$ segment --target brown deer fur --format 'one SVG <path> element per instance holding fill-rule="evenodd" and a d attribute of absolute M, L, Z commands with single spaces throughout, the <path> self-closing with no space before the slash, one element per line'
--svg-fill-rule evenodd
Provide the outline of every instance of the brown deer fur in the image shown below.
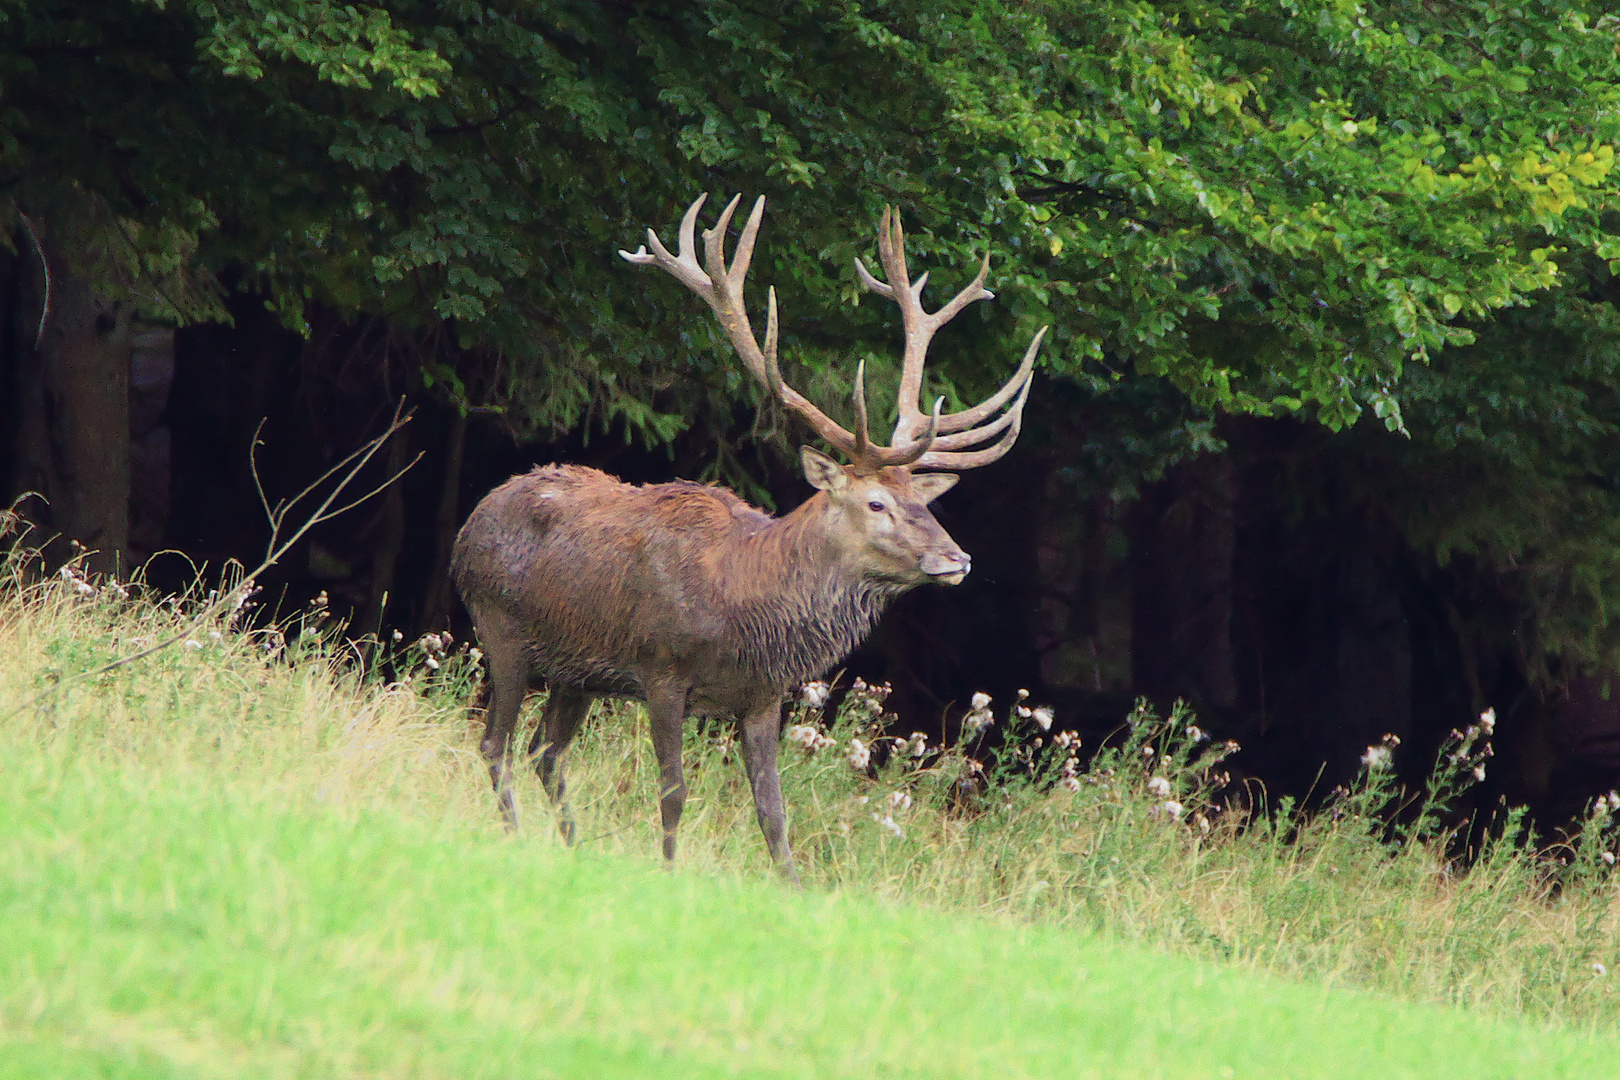
<path fill-rule="evenodd" d="M 820 491 L 790 514 L 774 519 L 724 489 L 687 482 L 632 486 L 590 468 L 550 465 L 510 479 L 482 500 L 456 539 L 451 572 L 484 646 L 492 684 L 484 746 L 504 816 L 516 825 L 506 750 L 530 679 L 544 680 L 553 693 L 530 750 L 549 795 L 561 805 L 565 788 L 558 760 L 595 695 L 629 695 L 647 699 L 662 776 L 665 853 L 671 857 L 685 793 L 679 752 L 681 723 L 687 715 L 724 715 L 742 720 L 743 751 L 762 829 L 773 856 L 792 874 L 775 762 L 784 694 L 828 669 L 858 644 L 894 597 L 924 581 L 960 582 L 971 563 L 925 506 L 957 478 L 890 467 L 865 478 L 806 448 L 805 474 Z"/>
<path fill-rule="evenodd" d="M 942 416 L 940 398 L 929 416 L 918 405 L 930 337 L 967 304 L 987 298 L 988 255 L 972 282 L 933 314 L 921 307 L 925 275 L 911 282 L 898 215 L 886 209 L 878 236 L 884 281 L 855 261 L 863 285 L 899 306 L 906 337 L 895 434 L 885 447 L 869 438 L 862 367 L 854 380 L 855 430 L 844 429 L 782 380 L 776 354 L 778 325 L 774 289 L 769 293 L 765 342 L 756 341 L 743 304 L 743 286 L 765 205 L 758 199 L 728 265 L 723 245 L 738 198 L 704 234 L 704 265 L 698 264 L 694 236 L 701 196 L 681 220 L 678 254 L 671 254 L 649 228 L 652 251 L 620 252 L 629 262 L 662 267 L 709 304 L 749 373 L 852 461 L 845 466 L 808 447 L 801 450 L 805 475 L 818 492 L 791 514 L 774 519 L 721 488 L 682 482 L 633 487 L 592 469 L 551 465 L 511 479 L 483 498 L 457 537 L 450 570 L 487 655 L 491 691 L 482 750 L 508 826 L 517 826 L 508 749 L 525 692 L 538 679 L 551 693 L 529 750 L 545 789 L 562 810 L 562 831 L 571 838 L 560 758 L 597 695 L 644 697 L 660 769 L 664 854 L 672 859 L 686 791 L 680 753 L 684 717 L 703 713 L 737 718 L 757 815 L 771 853 L 788 877 L 797 880 L 787 839 L 776 761 L 784 697 L 796 684 L 825 672 L 859 643 L 895 596 L 924 582 L 959 583 L 971 562 L 928 511 L 927 503 L 953 486 L 956 475 L 911 470 L 974 468 L 1000 459 L 1016 439 L 1043 330 L 1034 337 L 1018 369 L 996 394 L 972 407 Z"/>

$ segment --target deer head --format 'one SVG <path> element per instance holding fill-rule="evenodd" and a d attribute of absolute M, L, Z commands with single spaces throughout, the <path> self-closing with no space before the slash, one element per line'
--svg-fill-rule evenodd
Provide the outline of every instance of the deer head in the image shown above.
<path fill-rule="evenodd" d="M 920 400 L 927 349 L 935 332 L 971 302 L 994 297 L 984 285 L 990 267 L 987 253 L 974 280 L 935 313 L 926 312 L 920 299 L 928 274 L 911 281 L 904 251 L 904 236 L 897 211 L 885 207 L 879 231 L 879 260 L 887 281 L 877 279 L 858 257 L 854 263 L 864 287 L 894 302 L 900 310 L 905 341 L 897 401 L 898 421 L 887 445 L 875 445 L 869 434 L 862 360 L 857 366 L 853 392 L 855 430 L 845 429 L 782 379 L 777 354 L 779 322 L 774 286 L 768 290 L 764 344 L 756 340 L 743 300 L 743 288 L 766 202 L 760 195 L 744 225 L 729 265 L 725 253 L 725 235 L 742 196 L 733 197 L 714 227 L 703 232 L 704 264 L 698 262 L 694 240 L 696 220 L 706 196 L 700 195 L 686 211 L 679 229 L 677 254 L 671 254 L 649 227 L 646 246 L 619 254 L 629 262 L 660 266 L 709 304 L 746 368 L 782 403 L 803 417 L 820 436 L 850 460 L 845 466 L 808 447 L 801 451 L 806 479 L 826 494 L 830 514 L 838 515 L 851 558 L 866 558 L 875 575 L 908 587 L 926 580 L 955 585 L 967 574 L 971 562 L 925 507 L 954 484 L 958 476 L 922 470 L 969 469 L 995 462 L 1011 448 L 1019 433 L 1034 362 L 1047 327 L 1036 333 L 1014 375 L 994 394 L 976 406 L 942 415 L 943 397 L 937 398 L 930 413 L 921 411 Z"/>

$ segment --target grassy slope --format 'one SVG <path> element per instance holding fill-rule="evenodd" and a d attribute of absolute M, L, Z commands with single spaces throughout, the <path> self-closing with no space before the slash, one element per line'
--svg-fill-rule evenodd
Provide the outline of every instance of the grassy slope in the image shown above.
<path fill-rule="evenodd" d="M 1074 933 L 866 900 L 853 894 L 793 895 L 770 881 L 717 881 L 693 872 L 665 874 L 643 860 L 577 854 L 529 837 L 512 840 L 460 821 L 320 805 L 248 770 L 216 784 L 203 770 L 124 762 L 12 737 L 0 739 L 8 763 L 0 814 L 0 1075 L 9 1077 L 666 1076 L 1440 1077 L 1602 1076 L 1612 1073 L 1612 1047 L 1574 1034 L 1351 992 L 1298 985 Z"/>

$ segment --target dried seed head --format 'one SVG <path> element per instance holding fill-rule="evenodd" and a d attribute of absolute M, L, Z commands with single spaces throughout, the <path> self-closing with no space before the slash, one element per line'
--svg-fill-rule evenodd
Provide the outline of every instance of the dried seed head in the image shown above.
<path fill-rule="evenodd" d="M 1149 794 L 1157 798 L 1168 798 L 1172 790 L 1170 782 L 1162 776 L 1153 776 L 1147 782 L 1146 788 Z"/>
<path fill-rule="evenodd" d="M 1389 768 L 1392 762 L 1392 755 L 1388 746 L 1380 744 L 1368 747 L 1360 759 L 1363 766 L 1371 770 L 1381 770 Z"/>
<path fill-rule="evenodd" d="M 810 708 L 821 708 L 825 706 L 830 693 L 830 687 L 824 681 L 813 681 L 805 683 L 801 688 L 799 699 L 802 704 Z"/>
<path fill-rule="evenodd" d="M 870 761 L 870 750 L 859 738 L 850 738 L 847 758 L 852 768 L 858 771 L 866 771 Z"/>
<path fill-rule="evenodd" d="M 993 699 L 989 695 L 983 692 L 977 692 L 972 696 L 971 703 L 972 709 L 976 711 L 988 709 Z"/>

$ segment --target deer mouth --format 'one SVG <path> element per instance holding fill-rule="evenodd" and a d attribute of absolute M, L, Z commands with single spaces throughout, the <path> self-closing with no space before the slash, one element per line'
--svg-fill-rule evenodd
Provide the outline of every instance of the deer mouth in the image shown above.
<path fill-rule="evenodd" d="M 946 585 L 957 585 L 970 573 L 971 561 L 965 553 L 955 552 L 948 554 L 927 556 L 921 562 L 919 567 L 933 582 Z"/>

